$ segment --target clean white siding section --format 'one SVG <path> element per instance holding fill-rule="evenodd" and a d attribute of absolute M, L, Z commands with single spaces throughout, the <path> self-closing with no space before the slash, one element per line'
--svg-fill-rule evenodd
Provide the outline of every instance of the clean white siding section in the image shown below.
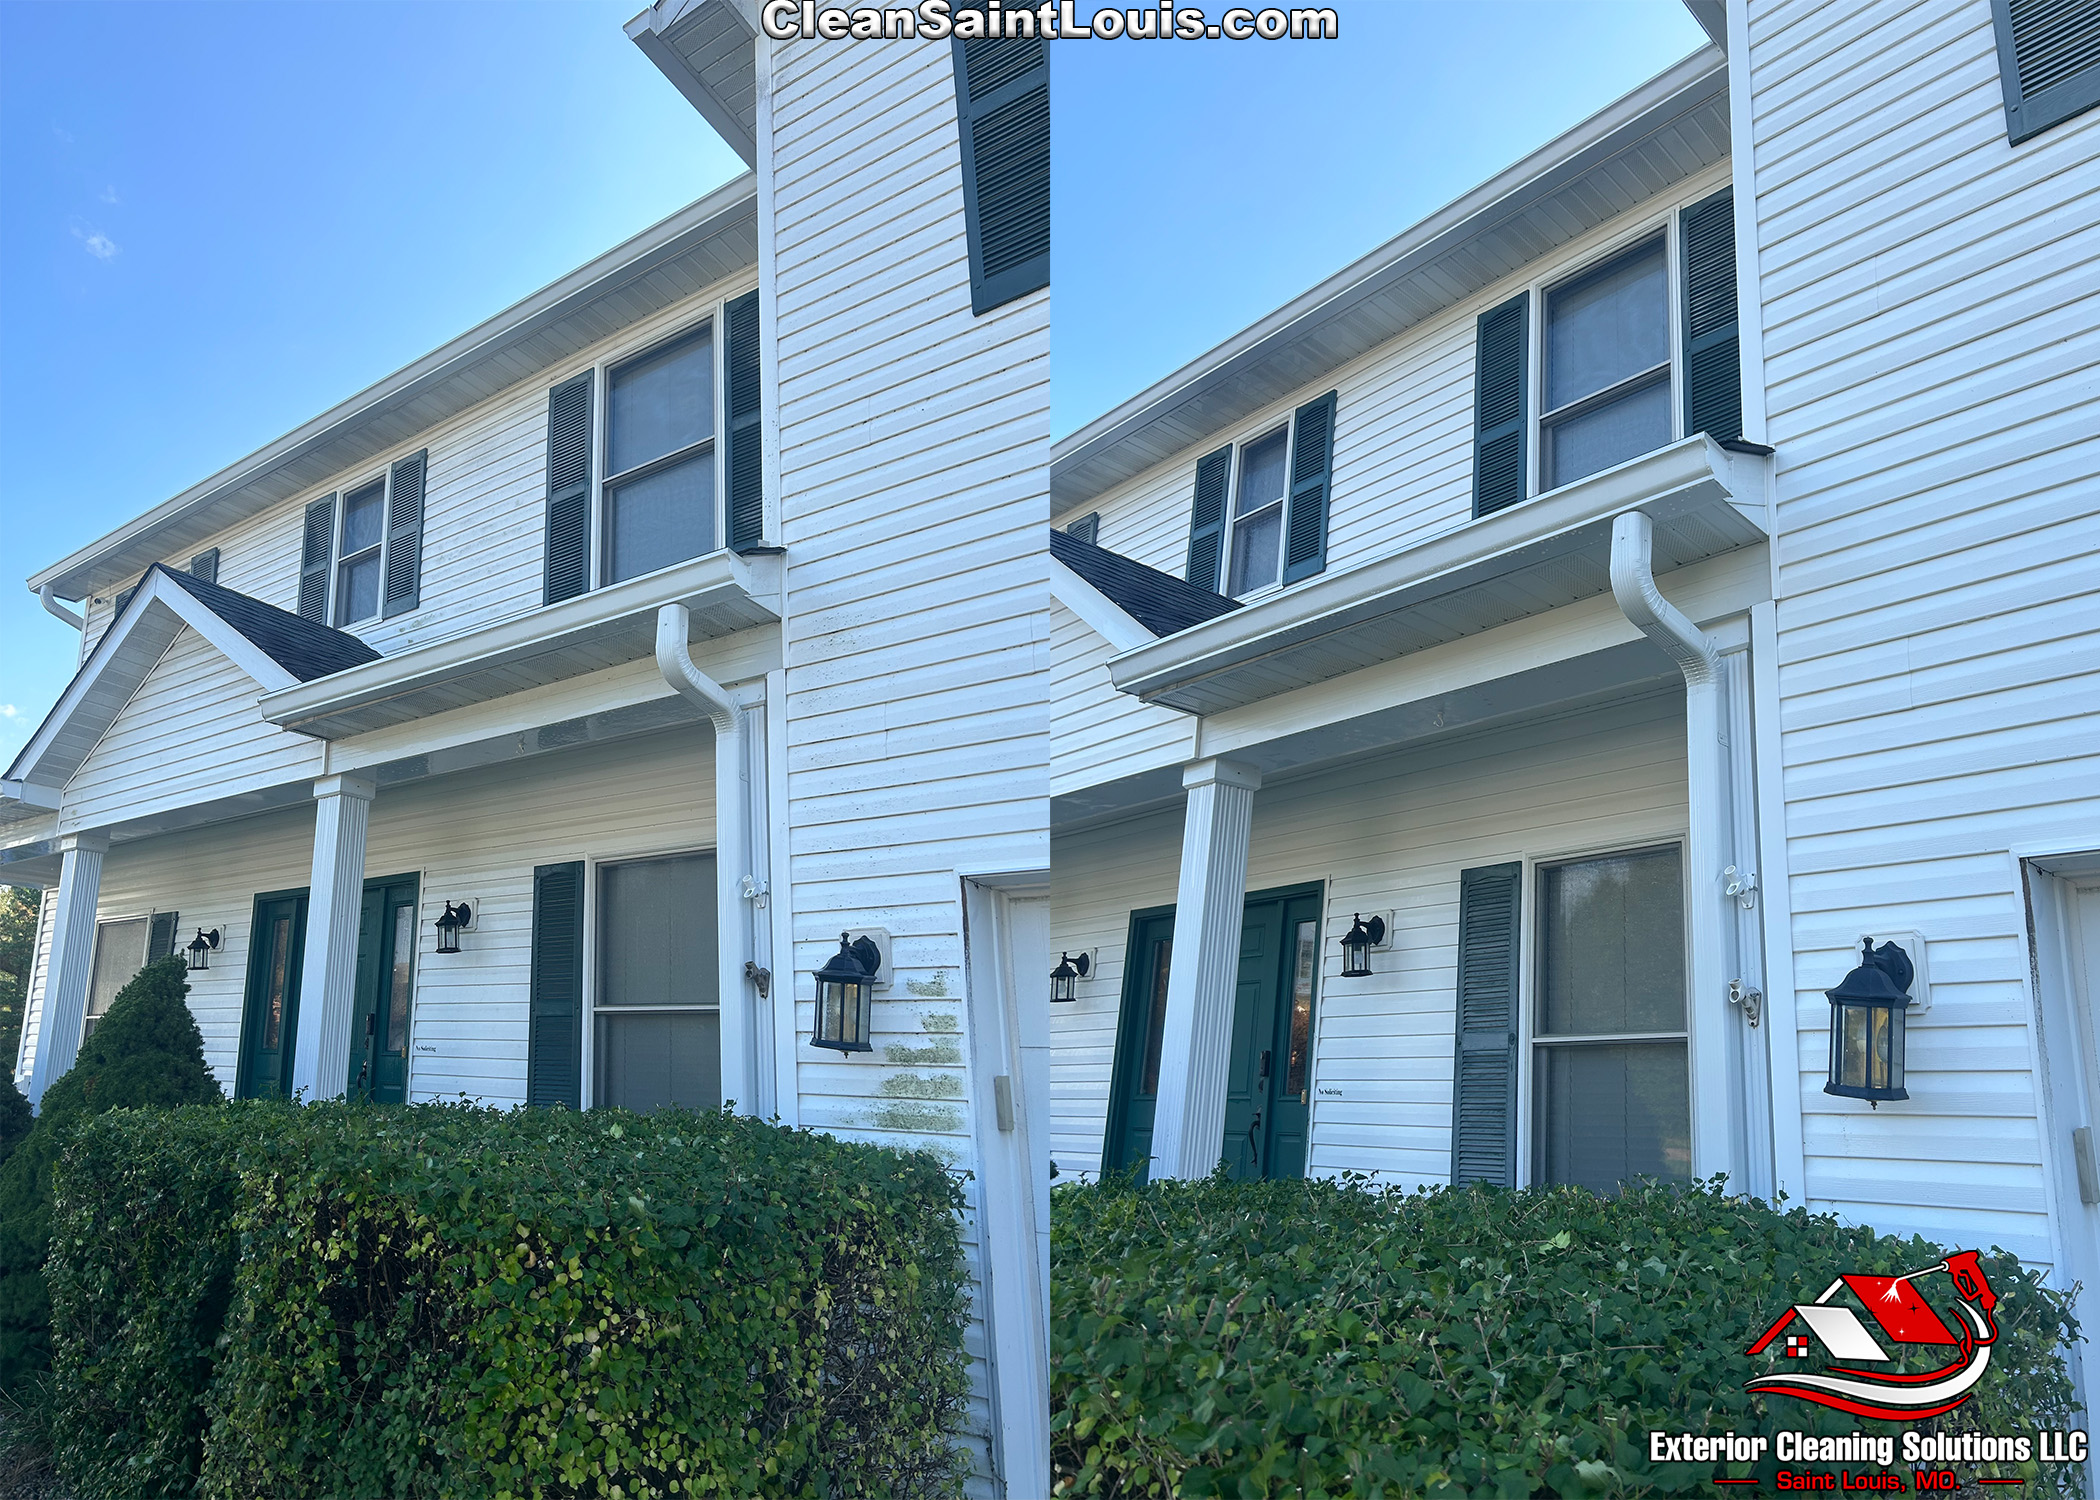
<path fill-rule="evenodd" d="M 55 887 L 45 890 L 40 905 L 30 971 L 24 989 L 24 1011 L 14 1075 L 19 1085 L 27 1076 L 25 1062 L 34 1056 L 37 1035 L 40 1028 L 42 1007 L 52 940 L 52 926 L 56 900 Z"/>
<path fill-rule="evenodd" d="M 712 734 L 704 728 L 675 729 L 381 790 L 373 805 L 367 845 L 367 877 L 416 874 L 420 897 L 410 1070 L 411 1092 L 418 1101 L 467 1097 L 498 1105 L 523 1103 L 525 1079 L 533 866 L 562 860 L 603 859 L 713 847 Z M 195 928 L 220 928 L 223 943 L 206 973 L 191 976 L 190 1005 L 204 1037 L 207 1059 L 228 1092 L 233 1088 L 255 895 L 308 886 L 315 815 L 303 807 L 183 832 L 116 845 L 106 857 L 98 910 L 104 919 L 159 909 L 179 911 L 184 942 Z M 478 917 L 457 955 L 434 956 L 434 922 L 446 899 L 472 901 Z"/>
<path fill-rule="evenodd" d="M 98 828 L 120 820 L 253 790 L 320 773 L 324 754 L 321 742 L 280 729 L 261 718 L 258 705 L 261 690 L 254 680 L 196 632 L 184 627 L 66 785 L 61 827 L 66 830 Z"/>
<path fill-rule="evenodd" d="M 1669 690 L 1602 708 L 1444 741 L 1266 787 L 1256 793 L 1247 879 L 1249 891 L 1321 882 L 1326 912 L 1318 994 L 1309 1170 L 1318 1175 L 1358 1170 L 1411 1186 L 1449 1179 L 1459 871 L 1476 866 L 1600 852 L 1682 837 L 1687 815 L 1682 693 Z M 1101 962 L 1074 1004 L 1054 1010 L 1053 1147 L 1061 1172 L 1099 1170 L 1131 913 L 1175 901 L 1182 814 L 1175 809 L 1056 840 L 1053 946 L 1072 951 L 1097 948 Z M 1355 912 L 1394 911 L 1393 947 L 1375 956 L 1370 978 L 1340 979 L 1339 939 Z"/>
<path fill-rule="evenodd" d="M 1776 446 L 1780 676 L 1807 1193 L 1812 1204 L 1887 1229 L 2054 1259 L 2024 981 L 2024 910 L 2007 849 L 2100 840 L 2100 376 L 2100 115 L 2085 115 L 2015 149 L 2006 143 L 1994 32 L 1986 0 L 1931 6 L 1750 0 L 1749 26 L 1769 440 Z M 1915 928 L 1929 942 L 1933 1009 L 1910 1030 L 1908 1100 L 1874 1110 L 1823 1095 L 1828 1008 L 1822 994 L 1851 964 L 1860 932 Z"/>
<path fill-rule="evenodd" d="M 1051 609 L 1050 697 L 1056 708 L 1051 727 L 1052 795 L 1105 783 L 1131 772 L 1192 759 L 1198 722 L 1194 716 L 1144 703 L 1115 689 L 1106 663 L 1116 653 L 1098 633 L 1059 603 Z"/>
<path fill-rule="evenodd" d="M 1178 576 L 1184 576 L 1196 461 L 1222 444 L 1257 437 L 1289 419 L 1296 406 L 1331 389 L 1337 391 L 1328 557 L 1329 571 L 1403 549 L 1471 522 L 1475 323 L 1478 314 L 1538 282 L 1556 279 L 1605 252 L 1646 225 L 1659 227 L 1681 206 L 1698 201 L 1727 185 L 1727 167 L 1714 167 L 1543 258 L 1533 266 L 1409 331 L 1229 430 L 1218 433 L 1112 491 L 1072 506 L 1057 518 L 1060 523 L 1090 511 L 1100 512 L 1099 545 Z"/>

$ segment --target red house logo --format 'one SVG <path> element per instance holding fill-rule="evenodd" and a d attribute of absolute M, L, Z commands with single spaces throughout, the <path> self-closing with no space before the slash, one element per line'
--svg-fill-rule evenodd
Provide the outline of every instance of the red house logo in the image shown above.
<path fill-rule="evenodd" d="M 1746 1352 L 1761 1355 L 1783 1336 L 1785 1356 L 1804 1359 L 1819 1342 L 1833 1360 L 1846 1362 L 1818 1374 L 1774 1374 L 1747 1381 L 1745 1389 L 1758 1394 L 1791 1396 L 1859 1416 L 1896 1421 L 1917 1420 L 1949 1411 L 1966 1401 L 1987 1368 L 1997 1329 L 1991 1315 L 1997 1300 L 1981 1270 L 1976 1251 L 1956 1254 L 1933 1266 L 1897 1277 L 1842 1274 L 1811 1304 L 1797 1304 L 1779 1317 Z M 1848 1289 L 1887 1339 L 1898 1344 L 1950 1346 L 1957 1354 L 1951 1363 L 1930 1371 L 1903 1374 L 1851 1366 L 1889 1363 L 1892 1357 L 1851 1306 L 1834 1300 Z M 1915 1284 L 1945 1272 L 1958 1299 L 1945 1307 L 1951 1319 L 1936 1310 Z"/>

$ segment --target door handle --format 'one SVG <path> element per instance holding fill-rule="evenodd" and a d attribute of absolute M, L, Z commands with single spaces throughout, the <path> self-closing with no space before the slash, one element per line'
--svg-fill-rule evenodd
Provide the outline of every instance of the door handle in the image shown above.
<path fill-rule="evenodd" d="M 1253 1170 L 1258 1174 L 1261 1170 L 1259 1134 L 1263 1113 L 1258 1109 L 1253 1113 L 1248 1132 L 1248 1139 Z"/>

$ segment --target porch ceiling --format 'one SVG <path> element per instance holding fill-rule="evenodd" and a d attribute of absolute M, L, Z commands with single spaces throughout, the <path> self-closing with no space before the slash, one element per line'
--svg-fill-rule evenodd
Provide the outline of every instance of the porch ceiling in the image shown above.
<path fill-rule="evenodd" d="M 1658 573 L 1765 541 L 1764 457 L 1729 452 L 1700 434 L 1651 454 L 1458 529 L 1422 545 L 1340 572 L 1114 657 L 1108 665 L 1116 688 L 1152 703 L 1202 715 L 1216 714 L 1610 591 L 1609 552 L 1613 517 L 1637 509 L 1653 519 Z"/>
<path fill-rule="evenodd" d="M 501 621 L 486 627 L 262 696 L 262 715 L 272 723 L 322 739 L 337 740 L 650 657 L 655 649 L 656 612 L 664 603 L 684 603 L 691 612 L 694 638 L 709 639 L 779 621 L 780 559 L 720 552 Z"/>

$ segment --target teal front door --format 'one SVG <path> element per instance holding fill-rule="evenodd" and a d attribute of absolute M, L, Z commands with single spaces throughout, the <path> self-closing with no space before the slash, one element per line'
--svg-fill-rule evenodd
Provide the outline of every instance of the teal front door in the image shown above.
<path fill-rule="evenodd" d="M 1313 886 L 1251 894 L 1246 900 L 1241 933 L 1224 1131 L 1218 1155 L 1234 1179 L 1303 1177 L 1307 1162 L 1315 989 L 1320 964 L 1321 888 Z M 1142 1178 L 1150 1159 L 1173 924 L 1172 907 L 1133 914 L 1104 1159 L 1109 1168 L 1137 1167 Z"/>
<path fill-rule="evenodd" d="M 249 939 L 244 1010 L 236 1085 L 238 1098 L 285 1097 L 290 1093 L 307 911 L 307 892 L 297 891 L 257 896 Z"/>
<path fill-rule="evenodd" d="M 367 881 L 361 911 L 347 1090 L 350 1098 L 382 1103 L 406 1102 L 411 1009 L 417 938 L 418 883 L 415 875 Z"/>

